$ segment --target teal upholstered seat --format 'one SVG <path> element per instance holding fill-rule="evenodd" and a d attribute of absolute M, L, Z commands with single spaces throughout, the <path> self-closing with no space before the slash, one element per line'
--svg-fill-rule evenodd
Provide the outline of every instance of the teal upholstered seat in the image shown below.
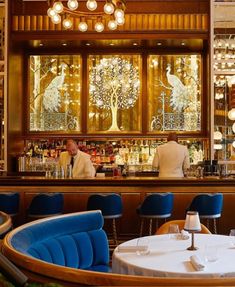
<path fill-rule="evenodd" d="M 102 228 L 103 224 L 103 218 L 100 211 L 92 211 L 88 212 L 74 213 L 35 221 L 24 225 L 16 229 L 11 239 L 12 247 L 25 254 L 47 262 L 68 267 L 99 271 L 109 271 L 109 250 L 107 236 Z"/>

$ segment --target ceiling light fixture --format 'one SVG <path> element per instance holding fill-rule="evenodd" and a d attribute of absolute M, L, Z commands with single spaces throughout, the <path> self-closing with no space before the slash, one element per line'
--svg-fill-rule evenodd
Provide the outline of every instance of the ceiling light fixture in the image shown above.
<path fill-rule="evenodd" d="M 87 0 L 86 5 L 87 11 L 78 10 L 80 5 L 78 0 L 68 0 L 67 5 L 62 3 L 62 0 L 60 1 L 50 1 L 51 7 L 47 10 L 47 14 L 51 20 L 54 24 L 58 24 L 62 22 L 63 27 L 66 29 L 71 29 L 75 23 L 74 18 L 78 18 L 79 22 L 77 28 L 79 31 L 83 32 L 87 31 L 89 27 L 88 22 L 94 22 L 93 27 L 96 32 L 101 32 L 106 29 L 105 25 L 106 21 L 105 21 L 108 17 L 107 26 L 108 30 L 114 30 L 125 23 L 125 18 L 126 0 L 107 0 L 101 12 L 100 10 L 96 12 L 95 10 L 99 8 L 96 0 Z"/>

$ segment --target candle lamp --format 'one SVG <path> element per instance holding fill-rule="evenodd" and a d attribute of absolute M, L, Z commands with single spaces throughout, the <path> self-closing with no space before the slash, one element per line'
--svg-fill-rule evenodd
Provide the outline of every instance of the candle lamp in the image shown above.
<path fill-rule="evenodd" d="M 197 232 L 201 231 L 201 226 L 198 212 L 194 211 L 188 211 L 186 215 L 185 226 L 184 224 L 184 229 L 192 234 L 192 237 L 191 246 L 186 249 L 188 250 L 197 250 L 198 248 L 194 246 L 194 233 Z"/>

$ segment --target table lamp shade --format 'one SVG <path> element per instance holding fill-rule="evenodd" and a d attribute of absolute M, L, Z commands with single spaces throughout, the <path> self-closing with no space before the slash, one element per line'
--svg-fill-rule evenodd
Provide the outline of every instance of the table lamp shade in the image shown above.
<path fill-rule="evenodd" d="M 194 211 L 188 211 L 186 215 L 186 218 L 184 228 L 185 230 L 191 232 L 189 231 L 193 232 L 202 230 L 201 229 L 201 226 L 199 217 L 198 212 Z"/>

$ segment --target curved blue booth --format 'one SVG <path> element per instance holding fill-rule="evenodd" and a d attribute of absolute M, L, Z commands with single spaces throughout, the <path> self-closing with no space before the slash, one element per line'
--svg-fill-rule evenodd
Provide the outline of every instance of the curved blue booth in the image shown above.
<path fill-rule="evenodd" d="M 105 272 L 109 271 L 109 250 L 107 236 L 102 228 L 103 224 L 103 218 L 101 212 L 97 210 L 89 212 L 73 213 L 46 219 L 38 220 L 24 225 L 13 230 L 7 237 L 8 244 L 15 250 L 23 254 L 27 257 L 32 257 L 50 263 L 63 266 L 88 270 Z"/>

